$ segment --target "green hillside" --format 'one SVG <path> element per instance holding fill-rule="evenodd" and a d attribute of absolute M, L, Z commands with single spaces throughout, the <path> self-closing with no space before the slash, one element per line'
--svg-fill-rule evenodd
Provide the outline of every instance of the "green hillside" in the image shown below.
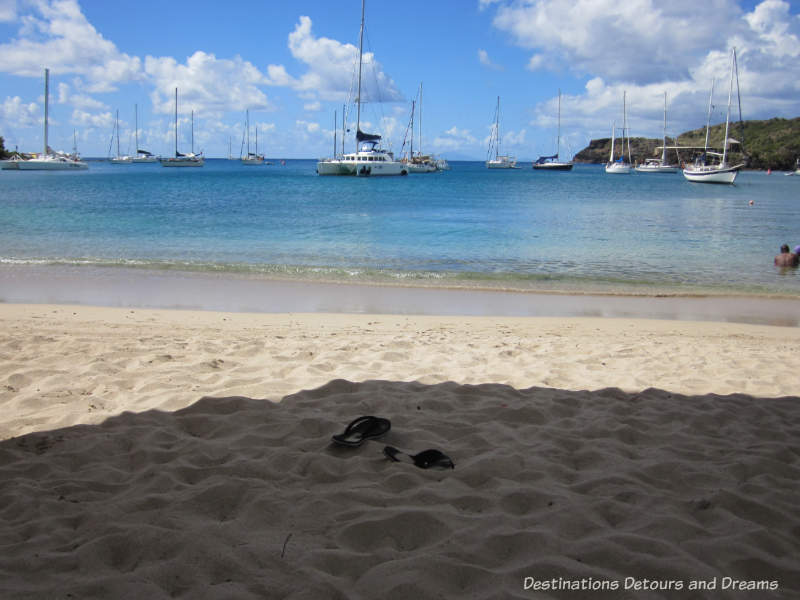
<path fill-rule="evenodd" d="M 732 145 L 729 160 L 730 164 L 745 163 L 748 168 L 763 169 L 790 170 L 794 169 L 796 160 L 800 155 L 800 118 L 790 119 L 774 118 L 774 119 L 731 124 L 729 138 L 744 142 L 742 146 Z M 609 137 L 590 141 L 590 145 L 574 156 L 575 162 L 592 163 L 604 163 L 608 160 L 611 141 Z M 655 148 L 661 145 L 661 139 L 631 138 L 631 154 L 634 162 L 641 162 L 646 158 L 660 156 L 660 151 Z M 668 145 L 687 146 L 703 146 L 705 138 L 705 127 L 679 134 L 676 142 L 668 137 Z M 721 123 L 711 126 L 709 146 L 721 151 L 724 134 L 725 124 Z M 680 151 L 670 150 L 668 155 L 671 162 L 677 164 L 680 160 L 690 162 L 697 150 L 681 149 Z"/>

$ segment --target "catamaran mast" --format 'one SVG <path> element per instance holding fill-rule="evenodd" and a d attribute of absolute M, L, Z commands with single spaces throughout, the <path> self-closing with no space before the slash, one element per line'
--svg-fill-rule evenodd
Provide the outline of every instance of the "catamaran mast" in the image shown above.
<path fill-rule="evenodd" d="M 249 140 L 249 110 L 250 109 L 246 110 L 246 121 L 247 143 L 247 157 L 251 156 L 250 155 Z"/>
<path fill-rule="evenodd" d="M 194 154 L 194 150 L 193 143 L 194 139 L 193 128 L 194 123 L 193 114 L 193 110 L 192 108 L 191 115 L 191 153 Z"/>
<path fill-rule="evenodd" d="M 357 100 L 357 137 L 360 130 L 360 119 L 361 97 L 362 60 L 363 48 L 363 40 L 365 16 L 365 0 L 362 0 L 362 10 L 360 30 L 359 49 L 358 81 Z M 358 140 L 357 138 L 356 148 L 356 152 L 358 152 Z"/>
<path fill-rule="evenodd" d="M 117 142 L 117 156 L 119 159 L 120 155 L 120 147 L 119 134 L 118 113 L 118 109 L 116 110 L 115 119 L 116 132 Z"/>

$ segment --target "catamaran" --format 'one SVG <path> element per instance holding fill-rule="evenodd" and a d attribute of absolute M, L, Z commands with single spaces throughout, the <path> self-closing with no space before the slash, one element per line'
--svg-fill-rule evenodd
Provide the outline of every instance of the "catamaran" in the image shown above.
<path fill-rule="evenodd" d="M 501 155 L 500 152 L 501 137 L 499 127 L 500 103 L 500 98 L 498 95 L 495 114 L 495 121 L 490 138 L 489 148 L 487 154 L 486 167 L 490 169 L 512 169 L 517 168 L 515 158 L 509 155 Z M 494 158 L 490 157 L 494 148 Z"/>
<path fill-rule="evenodd" d="M 369 176 L 408 175 L 408 169 L 404 164 L 396 160 L 391 152 L 379 147 L 381 135 L 365 133 L 360 130 L 363 46 L 363 41 L 365 17 L 365 0 L 362 0 L 361 22 L 359 41 L 358 78 L 358 88 L 356 100 L 357 112 L 356 137 L 356 152 L 319 160 L 317 164 L 317 173 L 322 176 L 334 175 L 359 176 Z"/>
<path fill-rule="evenodd" d="M 605 172 L 609 174 L 627 174 L 631 173 L 630 158 L 628 162 L 625 161 L 625 143 L 627 132 L 626 105 L 626 92 L 623 92 L 623 118 L 622 139 L 621 143 L 622 149 L 619 159 L 614 160 L 615 148 L 615 139 L 616 127 L 614 122 L 612 125 L 611 149 L 609 161 L 605 168 Z M 630 143 L 628 137 L 628 155 L 630 156 Z"/>
<path fill-rule="evenodd" d="M 679 167 L 668 164 L 667 156 L 666 133 L 666 125 L 667 93 L 664 91 L 664 118 L 662 148 L 662 155 L 660 159 L 654 158 L 649 158 L 645 159 L 644 163 L 635 167 L 636 172 L 643 173 L 676 173 Z"/>
<path fill-rule="evenodd" d="M 727 162 L 728 149 L 731 143 L 739 143 L 729 138 L 730 113 L 734 75 L 737 69 L 736 51 L 734 47 L 731 52 L 731 58 L 729 92 L 723 148 L 722 154 L 710 151 L 708 147 L 709 141 L 710 121 L 713 92 L 713 81 L 709 103 L 709 109 L 707 122 L 705 147 L 702 155 L 697 159 L 693 165 L 687 166 L 683 169 L 683 174 L 686 179 L 693 182 L 733 184 L 739 171 L 745 164 L 730 166 Z M 720 162 L 716 164 L 707 164 L 708 155 L 720 157 Z M 737 95 L 739 94 L 738 83 L 737 84 Z"/>
<path fill-rule="evenodd" d="M 44 117 L 44 150 L 42 154 L 27 160 L 17 162 L 17 170 L 81 170 L 88 169 L 88 164 L 80 160 L 75 143 L 72 155 L 61 152 L 53 152 L 48 145 L 49 92 L 49 69 L 45 68 L 45 94 Z"/>
<path fill-rule="evenodd" d="M 558 171 L 566 171 L 571 170 L 573 166 L 573 162 L 562 162 L 559 160 L 560 148 L 560 126 L 561 104 L 561 92 L 559 88 L 558 97 L 558 122 L 557 145 L 557 152 L 551 156 L 541 156 L 533 163 L 532 168 L 537 170 Z"/>
<path fill-rule="evenodd" d="M 171 158 L 160 158 L 161 165 L 165 167 L 200 167 L 204 166 L 204 159 L 201 152 L 200 154 L 194 154 L 193 149 L 193 110 L 192 113 L 192 151 L 188 154 L 183 154 L 178 151 L 178 89 L 176 86 L 175 93 L 175 123 L 174 127 L 175 145 L 175 156 Z"/>

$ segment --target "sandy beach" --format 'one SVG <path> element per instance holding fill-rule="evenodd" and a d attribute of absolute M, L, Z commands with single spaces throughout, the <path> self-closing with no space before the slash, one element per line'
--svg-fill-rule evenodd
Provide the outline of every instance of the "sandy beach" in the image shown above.
<path fill-rule="evenodd" d="M 1 511 L 0 595 L 4 598 L 635 598 L 796 598 L 800 592 L 800 522 L 796 515 L 800 475 L 800 328 L 752 324 L 628 318 L 452 316 L 319 313 L 276 314 L 0 303 L 0 485 Z M 390 418 L 391 431 L 354 449 L 332 446 L 331 437 L 361 414 Z M 424 469 L 384 458 L 385 444 L 413 453 L 436 447 L 452 458 L 456 469 Z"/>

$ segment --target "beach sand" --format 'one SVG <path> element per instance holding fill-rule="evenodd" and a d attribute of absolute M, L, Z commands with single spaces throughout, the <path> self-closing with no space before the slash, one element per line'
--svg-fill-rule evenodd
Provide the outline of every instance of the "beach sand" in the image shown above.
<path fill-rule="evenodd" d="M 795 511 L 800 499 L 800 327 L 642 319 L 314 314 L 260 314 L 0 303 L 0 598 L 277 598 L 297 599 L 558 598 L 795 598 L 800 596 L 800 521 Z M 332 447 L 330 439 L 358 415 L 380 415 L 392 421 L 390 432 L 357 448 Z M 412 452 L 436 447 L 451 456 L 456 469 L 424 469 L 384 458 L 384 444 Z M 744 592 L 733 586 L 776 588 Z"/>

